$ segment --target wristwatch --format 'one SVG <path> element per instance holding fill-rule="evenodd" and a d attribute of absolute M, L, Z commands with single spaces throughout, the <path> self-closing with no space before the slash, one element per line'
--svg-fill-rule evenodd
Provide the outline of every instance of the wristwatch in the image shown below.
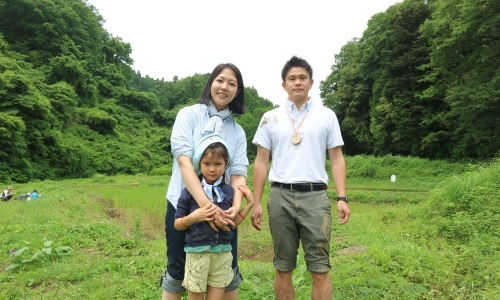
<path fill-rule="evenodd" d="M 346 196 L 340 196 L 342 197 L 337 197 L 337 202 L 340 201 L 345 201 L 347 204 L 348 201 L 348 197 Z"/>

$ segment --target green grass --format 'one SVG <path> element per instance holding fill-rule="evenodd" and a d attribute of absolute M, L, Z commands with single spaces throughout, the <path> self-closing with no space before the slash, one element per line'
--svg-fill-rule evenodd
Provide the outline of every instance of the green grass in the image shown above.
<path fill-rule="evenodd" d="M 2 203 L 2 220 L 0 224 L 0 233 L 2 237 L 0 248 L 2 270 L 13 262 L 19 262 L 20 266 L 14 270 L 0 273 L 0 299 L 67 299 L 76 297 L 86 299 L 154 298 L 158 293 L 156 284 L 164 264 L 164 243 L 160 239 L 154 240 L 147 239 L 140 226 L 131 227 L 127 226 L 141 219 L 126 214 L 113 218 L 108 213 L 108 202 L 96 192 L 95 188 L 98 184 L 94 178 L 86 180 L 75 180 L 60 182 L 40 182 L 33 184 L 44 195 L 38 201 L 24 202 L 16 200 Z M 54 247 L 64 246 L 71 247 L 72 252 L 59 256 L 52 253 L 33 261 L 22 263 L 36 252 L 45 241 L 54 241 Z M 24 247 L 27 242 L 35 245 L 32 250 L 26 252 L 12 260 L 9 256 L 10 251 Z M 110 180 L 105 184 L 113 184 L 118 192 L 119 185 L 127 183 L 126 177 Z M 25 185 L 16 185 L 17 190 L 24 190 Z"/>
<path fill-rule="evenodd" d="M 344 227 L 333 223 L 331 248 L 332 278 L 335 299 L 499 299 L 500 291 L 499 222 L 499 163 L 477 166 L 403 158 L 386 158 L 357 157 L 347 159 L 352 172 L 348 180 L 352 218 Z M 38 201 L 18 201 L 0 202 L 0 299 L 160 299 L 159 279 L 166 264 L 164 232 L 165 195 L 169 177 L 140 175 L 107 177 L 99 175 L 88 179 L 34 182 L 27 184 L 13 184 L 18 194 L 36 189 L 43 195 Z M 254 230 L 248 218 L 240 227 L 239 240 L 240 266 L 244 279 L 240 289 L 240 299 L 274 299 L 273 288 L 272 244 L 266 218 L 262 231 Z M 310 299 L 311 280 L 303 260 L 300 256 L 294 278 L 297 299 Z M 405 174 L 419 174 L 419 181 L 408 175 L 400 175 L 393 186 L 389 176 L 359 177 L 366 165 L 376 166 L 370 174 L 380 174 L 389 162 L 405 170 Z M 333 188 L 328 193 L 333 200 L 336 196 Z"/>

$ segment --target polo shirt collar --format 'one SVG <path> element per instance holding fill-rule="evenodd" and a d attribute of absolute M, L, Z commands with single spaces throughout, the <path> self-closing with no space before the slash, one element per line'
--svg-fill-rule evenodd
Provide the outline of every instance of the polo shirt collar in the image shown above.
<path fill-rule="evenodd" d="M 298 110 L 296 104 L 291 101 L 288 99 L 286 99 L 285 105 L 288 111 Z M 307 102 L 302 105 L 302 109 L 306 109 L 306 110 L 311 108 L 313 102 L 311 97 L 309 97 Z"/>

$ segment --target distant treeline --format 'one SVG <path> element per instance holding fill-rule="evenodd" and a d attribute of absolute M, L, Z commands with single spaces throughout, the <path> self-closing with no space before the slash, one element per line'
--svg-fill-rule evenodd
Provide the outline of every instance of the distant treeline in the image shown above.
<path fill-rule="evenodd" d="M 131 46 L 103 29 L 103 20 L 94 7 L 81 0 L 0 0 L 0 182 L 24 182 L 36 180 L 88 177 L 98 173 L 106 175 L 148 173 L 155 169 L 171 163 L 170 142 L 170 131 L 177 112 L 183 106 L 196 103 L 208 78 L 208 74 L 195 74 L 191 77 L 169 81 L 146 78 L 132 69 Z M 247 113 L 237 118 L 247 132 L 250 142 L 263 113 L 274 106 L 271 102 L 259 96 L 254 88 L 246 88 L 245 93 L 247 104 Z"/>
<path fill-rule="evenodd" d="M 326 105 L 334 109 L 339 116 L 346 144 L 345 149 L 349 155 L 371 153 L 377 155 L 393 154 L 442 159 L 458 159 L 467 158 L 482 159 L 494 157 L 500 149 L 500 1 L 492 0 L 459 1 L 453 0 L 405 0 L 372 17 L 362 37 L 347 43 L 335 57 L 335 63 L 328 78 L 321 83 L 321 94 Z"/>
<path fill-rule="evenodd" d="M 181 107 L 196 103 L 209 74 L 198 74 L 182 79 L 175 77 L 170 81 L 143 76 L 132 68 L 131 45 L 103 30 L 104 18 L 85 0 L 0 0 L 0 182 L 26 182 L 36 180 L 88 177 L 97 173 L 109 175 L 147 173 L 171 163 L 169 135 L 177 112 Z M 470 1 L 458 4 L 451 0 L 429 1 L 406 0 L 373 17 L 362 37 L 351 41 L 332 60 L 332 74 L 320 85 L 325 104 L 334 109 L 340 118 L 347 154 L 408 155 L 430 158 L 479 159 L 493 157 L 499 149 L 499 26 L 499 1 Z M 255 156 L 255 147 L 250 143 L 263 113 L 274 106 L 270 101 L 259 96 L 256 88 L 245 88 L 248 112 L 236 117 L 247 133 L 250 160 Z"/>

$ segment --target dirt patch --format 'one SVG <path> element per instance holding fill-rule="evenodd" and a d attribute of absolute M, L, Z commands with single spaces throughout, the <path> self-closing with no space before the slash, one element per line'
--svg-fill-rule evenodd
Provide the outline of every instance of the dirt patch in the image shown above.
<path fill-rule="evenodd" d="M 349 248 L 344 248 L 337 251 L 338 254 L 347 255 L 357 254 L 366 251 L 366 247 L 347 247 Z"/>
<path fill-rule="evenodd" d="M 238 258 L 242 260 L 249 260 L 263 262 L 273 262 L 274 254 L 274 250 L 272 245 L 267 247 L 257 246 L 253 246 L 248 242 L 244 247 L 239 241 L 238 254 Z"/>
<path fill-rule="evenodd" d="M 239 259 L 244 260 L 248 260 L 261 262 L 268 263 L 272 263 L 274 258 L 274 251 L 272 247 L 268 249 L 260 249 L 258 250 L 254 249 L 253 251 L 248 249 L 248 245 L 246 249 L 239 248 L 238 255 Z M 366 247 L 347 247 L 349 248 L 344 248 L 337 251 L 336 252 L 341 255 L 350 255 L 362 253 L 366 251 Z"/>
<path fill-rule="evenodd" d="M 252 260 L 261 262 L 265 262 L 265 263 L 269 262 L 273 262 L 274 258 L 274 251 L 271 247 L 271 249 L 268 249 L 264 252 L 259 253 L 258 255 L 254 256 Z"/>

